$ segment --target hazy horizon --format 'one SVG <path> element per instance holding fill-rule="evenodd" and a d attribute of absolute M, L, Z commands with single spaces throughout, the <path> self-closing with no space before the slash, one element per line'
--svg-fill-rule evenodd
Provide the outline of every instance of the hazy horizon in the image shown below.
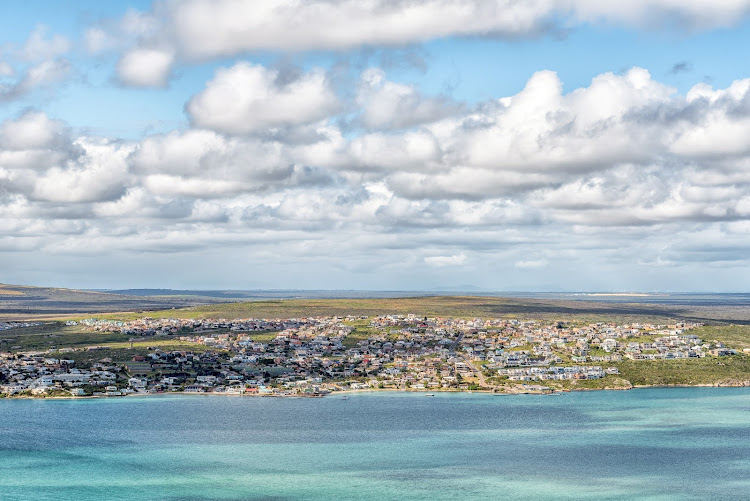
<path fill-rule="evenodd" d="M 188 288 L 152 287 L 98 287 L 94 288 L 74 287 L 64 287 L 52 284 L 10 284 L 0 283 L 6 286 L 53 288 L 102 292 L 111 292 L 124 294 L 141 292 L 145 293 L 170 292 L 178 293 L 185 292 L 214 293 L 290 293 L 359 293 L 388 294 L 409 293 L 430 295 L 460 293 L 470 295 L 483 295 L 498 296 L 503 294 L 533 297 L 549 295 L 586 296 L 590 297 L 605 296 L 615 296 L 632 297 L 639 296 L 648 297 L 678 295 L 750 295 L 750 291 L 745 290 L 727 291 L 695 290 L 589 290 L 559 289 L 555 290 L 511 289 L 487 289 L 468 285 L 462 286 L 448 286 L 405 289 L 372 289 L 340 288 L 336 289 L 312 288 L 233 288 L 211 287 Z"/>

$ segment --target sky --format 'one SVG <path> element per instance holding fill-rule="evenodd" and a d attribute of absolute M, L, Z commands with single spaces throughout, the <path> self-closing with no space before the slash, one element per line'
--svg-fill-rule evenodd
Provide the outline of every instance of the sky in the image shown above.
<path fill-rule="evenodd" d="M 632 0 L 624 3 L 589 0 L 272 0 L 265 2 L 230 0 L 106 2 L 88 0 L 8 1 L 0 3 L 0 283 L 82 288 L 291 289 L 554 291 L 670 291 L 747 292 L 750 281 L 750 59 L 750 0 Z"/>

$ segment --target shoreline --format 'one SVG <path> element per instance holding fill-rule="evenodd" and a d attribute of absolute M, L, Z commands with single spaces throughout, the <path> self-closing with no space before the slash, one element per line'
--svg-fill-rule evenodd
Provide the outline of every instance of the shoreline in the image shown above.
<path fill-rule="evenodd" d="M 205 392 L 169 392 L 147 393 L 132 393 L 121 395 L 44 396 L 40 395 L 25 395 L 19 396 L 9 395 L 3 396 L 0 400 L 78 400 L 124 398 L 133 397 L 160 397 L 172 395 L 210 397 L 293 398 L 324 398 L 338 395 L 347 396 L 351 394 L 364 393 L 395 392 L 421 394 L 469 394 L 476 393 L 503 396 L 526 395 L 553 395 L 574 392 L 603 391 L 621 391 L 635 389 L 664 388 L 737 388 L 750 387 L 750 384 L 724 384 L 720 382 L 713 384 L 676 384 L 636 385 L 620 388 L 550 388 L 551 391 L 533 389 L 525 390 L 521 388 L 509 391 L 496 391 L 492 389 L 462 390 L 418 389 L 372 388 L 357 390 L 340 390 L 318 395 L 306 394 L 268 394 Z"/>

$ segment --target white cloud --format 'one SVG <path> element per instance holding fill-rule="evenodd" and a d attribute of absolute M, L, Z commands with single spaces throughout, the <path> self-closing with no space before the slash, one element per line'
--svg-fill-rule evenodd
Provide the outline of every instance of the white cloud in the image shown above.
<path fill-rule="evenodd" d="M 273 142 L 265 142 L 252 139 L 239 139 L 227 138 L 212 131 L 204 130 L 190 130 L 183 133 L 174 132 L 167 135 L 158 135 L 147 138 L 141 142 L 131 159 L 135 171 L 146 175 L 155 174 L 165 174 L 181 176 L 211 177 L 237 181 L 284 178 L 292 172 L 289 164 L 293 163 L 289 153 L 280 144 Z"/>
<path fill-rule="evenodd" d="M 97 54 L 111 49 L 117 46 L 111 35 L 101 27 L 93 27 L 85 30 L 84 35 L 84 41 L 87 51 L 93 54 Z"/>
<path fill-rule="evenodd" d="M 83 154 L 74 162 L 69 162 L 63 167 L 53 167 L 37 178 L 34 189 L 30 195 L 30 199 L 56 202 L 93 202 L 117 199 L 125 192 L 129 181 L 126 159 L 132 149 L 130 146 L 123 147 L 105 142 L 95 142 L 81 139 L 76 142 L 83 149 Z"/>
<path fill-rule="evenodd" d="M 118 28 L 142 39 L 153 40 L 159 32 L 162 39 L 169 38 L 173 47 L 188 58 L 217 58 L 261 50 L 339 50 L 363 46 L 406 45 L 444 37 L 467 36 L 486 36 L 502 38 L 534 37 L 544 32 L 568 29 L 584 23 L 623 24 L 647 29 L 662 28 L 689 31 L 736 25 L 750 13 L 750 0 L 730 0 L 718 2 L 710 0 L 635 0 L 627 2 L 604 2 L 593 0 L 428 0 L 417 2 L 406 0 L 314 0 L 305 2 L 282 0 L 271 3 L 236 0 L 172 0 L 158 4 L 153 13 L 128 12 Z"/>
<path fill-rule="evenodd" d="M 465 254 L 462 253 L 460 254 L 444 256 L 430 256 L 424 258 L 424 262 L 430 266 L 441 268 L 441 267 L 460 266 L 466 263 L 467 258 Z"/>
<path fill-rule="evenodd" d="M 310 123 L 327 117 L 338 108 L 338 101 L 327 80 L 325 73 L 319 69 L 299 75 L 294 75 L 287 79 L 278 71 L 246 63 L 239 63 L 229 68 L 220 69 L 202 92 L 192 98 L 186 107 L 194 125 L 232 134 L 246 134 L 264 131 L 271 128 Z"/>
<path fill-rule="evenodd" d="M 128 48 L 150 46 L 153 42 L 165 39 L 162 31 L 164 25 L 155 14 L 141 12 L 131 8 L 119 19 L 104 19 L 84 30 L 84 44 L 87 51 L 93 54 L 98 54 L 114 50 L 120 50 Z"/>
<path fill-rule="evenodd" d="M 121 35 L 130 36 L 151 37 L 156 36 L 162 27 L 157 16 L 149 13 L 141 12 L 130 7 L 115 28 Z"/>
<path fill-rule="evenodd" d="M 59 35 L 55 35 L 50 38 L 46 38 L 48 28 L 43 25 L 38 25 L 34 30 L 26 41 L 20 53 L 21 57 L 28 61 L 37 61 L 54 59 L 68 52 L 71 48 L 71 43 L 66 37 Z"/>
<path fill-rule="evenodd" d="M 418 171 L 429 170 L 442 161 L 443 153 L 438 139 L 428 131 L 411 131 L 401 134 L 370 133 L 353 139 L 349 142 L 348 155 L 352 162 L 348 166 L 354 168 L 370 169 Z"/>
<path fill-rule="evenodd" d="M 16 99 L 20 98 L 37 89 L 42 88 L 52 89 L 58 83 L 66 78 L 69 74 L 71 70 L 71 64 L 67 59 L 61 58 L 60 59 L 48 60 L 28 67 L 22 76 L 12 83 L 4 84 L 0 84 L 0 102 Z"/>
<path fill-rule="evenodd" d="M 422 96 L 414 86 L 395 83 L 387 80 L 383 71 L 377 68 L 372 68 L 363 72 L 357 98 L 357 103 L 363 110 L 361 120 L 364 126 L 370 129 L 398 129 L 436 121 L 440 119 L 457 113 L 461 108 L 458 104 L 445 97 L 429 98 Z"/>
<path fill-rule="evenodd" d="M 662 27 L 695 30 L 735 25 L 750 12 L 750 3 L 746 0 L 727 0 L 720 2 L 709 0 L 630 0 L 626 2 L 610 2 L 594 0 L 565 0 L 559 4 L 569 6 L 575 13 L 576 18 L 582 21 L 594 22 L 603 21 L 653 28 Z"/>
<path fill-rule="evenodd" d="M 299 75 L 242 64 L 220 71 L 191 104 L 206 96 L 203 113 L 221 103 L 221 84 L 243 82 L 250 71 L 254 86 L 241 85 L 237 116 L 195 113 L 193 120 L 199 128 L 149 136 L 131 143 L 76 136 L 69 126 L 33 110 L 0 125 L 0 246 L 11 248 L 65 249 L 72 254 L 94 251 L 85 243 L 92 239 L 98 252 L 123 248 L 162 252 L 219 252 L 217 246 L 237 248 L 255 246 L 273 265 L 324 262 L 345 274 L 369 273 L 374 263 L 399 281 L 435 273 L 475 273 L 479 262 L 523 285 L 523 278 L 548 266 L 553 251 L 556 262 L 591 263 L 593 268 L 639 266 L 655 269 L 700 270 L 702 261 L 725 267 L 747 264 L 741 251 L 750 218 L 750 151 L 740 138 L 748 136 L 747 81 L 741 80 L 722 90 L 700 84 L 683 96 L 637 67 L 620 75 L 602 73 L 584 87 L 566 92 L 553 72 L 539 72 L 515 95 L 502 97 L 455 116 L 425 116 L 419 125 L 396 130 L 388 114 L 371 122 L 390 130 L 363 132 L 340 129 L 329 116 L 345 106 L 333 101 L 325 115 L 307 114 L 304 105 L 322 97 L 307 89 L 301 104 L 289 89 L 314 87 L 318 94 L 334 93 L 316 69 Z M 376 94 L 390 85 L 380 71 L 366 73 Z M 411 87 L 395 83 L 395 96 L 417 96 Z M 725 240 L 732 243 L 731 249 L 704 245 Z M 496 281 L 460 280 L 491 288 Z M 604 276 L 594 276 L 589 283 L 607 282 Z M 570 273 L 568 284 L 584 280 Z M 287 132 L 306 140 L 288 140 Z M 38 221 L 61 222 L 43 226 Z M 371 96 L 359 103 L 369 106 Z"/>
<path fill-rule="evenodd" d="M 24 90 L 30 90 L 36 87 L 49 86 L 64 79 L 70 71 L 71 67 L 70 62 L 65 59 L 56 59 L 58 60 L 45 61 L 37 65 L 30 68 L 24 80 L 22 81 L 21 86 Z"/>
<path fill-rule="evenodd" d="M 704 84 L 698 84 L 690 90 L 687 96 L 687 105 L 702 106 L 705 111 L 697 122 L 689 122 L 683 125 L 670 149 L 674 153 L 690 157 L 707 158 L 722 156 L 747 154 L 750 150 L 747 139 L 750 135 L 750 111 L 746 103 L 750 95 L 750 79 L 736 80 L 726 89 L 714 90 Z"/>
<path fill-rule="evenodd" d="M 37 111 L 28 111 L 15 120 L 7 120 L 0 125 L 0 148 L 8 150 L 31 150 L 61 148 L 67 140 L 67 127 L 63 122 L 50 119 L 45 113 Z"/>
<path fill-rule="evenodd" d="M 562 94 L 562 85 L 556 74 L 548 71 L 538 72 L 530 78 L 523 90 L 514 96 L 499 99 L 494 107 L 466 119 L 450 132 L 455 138 L 456 154 L 470 165 L 518 170 L 526 172 L 536 170 L 546 171 L 563 167 L 584 170 L 617 162 L 649 157 L 655 149 L 653 143 L 660 137 L 655 128 L 644 124 L 631 124 L 627 114 L 642 108 L 669 102 L 674 90 L 650 79 L 649 73 L 637 67 L 620 76 L 609 73 L 596 76 L 589 87 L 577 89 L 568 94 Z"/>
<path fill-rule="evenodd" d="M 548 261 L 544 259 L 537 260 L 527 260 L 517 261 L 514 266 L 521 269 L 537 269 L 545 267 L 548 265 Z"/>
<path fill-rule="evenodd" d="M 296 50 L 353 48 L 362 45 L 399 45 L 452 35 L 487 35 L 516 36 L 538 31 L 542 23 L 551 13 L 548 0 L 535 0 L 516 2 L 505 0 L 482 1 L 428 0 L 423 2 L 374 0 L 365 2 L 354 0 L 300 2 L 289 0 L 271 3 L 234 0 L 207 1 L 203 0 L 168 3 L 168 21 L 179 45 L 187 55 L 195 57 L 219 57 L 248 51 L 269 49 Z"/>
<path fill-rule="evenodd" d="M 212 131 L 198 130 L 190 130 L 183 133 L 173 132 L 167 135 L 160 135 L 148 137 L 142 140 L 132 159 L 135 168 L 142 172 L 149 173 L 155 172 L 188 175 L 199 173 L 206 171 L 211 167 L 205 160 L 206 154 L 225 151 L 227 147 L 226 140 Z"/>
<path fill-rule="evenodd" d="M 136 48 L 124 54 L 117 64 L 117 71 L 118 77 L 123 84 L 134 87 L 166 87 L 174 61 L 174 54 L 169 50 L 142 48 Z"/>

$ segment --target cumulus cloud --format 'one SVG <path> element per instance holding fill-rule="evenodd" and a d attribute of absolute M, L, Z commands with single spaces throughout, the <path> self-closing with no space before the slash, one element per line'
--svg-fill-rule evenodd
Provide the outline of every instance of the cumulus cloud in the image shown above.
<path fill-rule="evenodd" d="M 348 166 L 354 168 L 393 171 L 401 170 L 412 171 L 419 171 L 430 170 L 441 163 L 443 155 L 440 143 L 436 137 L 428 131 L 411 131 L 401 134 L 370 133 L 351 140 L 348 146 L 347 156 L 351 159 Z"/>
<path fill-rule="evenodd" d="M 146 48 L 137 48 L 126 52 L 117 64 L 117 72 L 119 80 L 125 85 L 135 87 L 163 87 L 167 85 L 174 61 L 174 54 L 169 50 Z"/>
<path fill-rule="evenodd" d="M 574 263 L 627 263 L 636 254 L 644 266 L 671 269 L 702 259 L 726 267 L 741 265 L 740 250 L 750 219 L 750 150 L 742 139 L 750 133 L 748 98 L 750 80 L 740 80 L 721 90 L 700 83 L 683 96 L 637 67 L 621 74 L 605 73 L 594 78 L 589 85 L 565 92 L 558 76 L 551 72 L 534 73 L 521 91 L 469 108 L 423 116 L 417 125 L 397 126 L 391 118 L 373 121 L 379 130 L 342 131 L 329 116 L 286 113 L 296 100 L 288 94 L 293 87 L 315 81 L 316 92 L 301 92 L 311 100 L 330 90 L 323 75 L 270 70 L 243 63 L 223 70 L 187 105 L 196 128 L 148 136 L 132 143 L 78 136 L 66 124 L 33 110 L 0 124 L 0 219 L 7 248 L 26 249 L 37 231 L 50 231 L 51 239 L 73 253 L 82 252 L 84 239 L 95 239 L 101 250 L 127 237 L 126 248 L 168 252 L 199 252 L 220 242 L 233 247 L 256 245 L 273 257 L 281 240 L 289 260 L 335 255 L 362 256 L 403 275 L 410 269 L 456 273 L 481 263 L 495 263 L 517 280 L 549 265 L 552 256 Z M 243 82 L 245 77 L 259 86 L 240 85 L 239 114 L 244 118 L 207 113 L 221 96 L 219 84 Z M 693 242 L 692 232 L 717 241 L 732 240 L 732 249 L 715 248 L 704 253 L 679 243 Z M 428 100 L 406 85 L 393 94 L 420 102 Z M 382 71 L 368 70 L 375 80 L 374 95 L 387 87 Z M 306 141 L 286 141 L 283 135 L 301 128 L 307 131 Z M 34 219 L 76 222 L 80 225 L 33 226 Z M 357 273 L 358 264 L 342 265 L 342 273 Z M 279 129 L 278 136 L 265 133 L 271 127 Z M 33 240 L 33 245 L 45 249 L 43 240 Z M 330 114 L 344 107 L 334 102 Z"/>
<path fill-rule="evenodd" d="M 367 46 L 401 46 L 437 38 L 461 36 L 485 36 L 501 38 L 533 37 L 542 33 L 563 30 L 584 23 L 623 24 L 647 29 L 666 28 L 682 31 L 691 31 L 735 25 L 750 13 L 750 0 L 736 0 L 718 2 L 707 0 L 637 0 L 626 2 L 602 2 L 594 0 L 532 0 L 521 2 L 510 0 L 429 0 L 415 3 L 409 0 L 376 0 L 365 2 L 349 0 L 299 2 L 287 0 L 270 3 L 235 0 L 171 0 L 159 4 L 151 14 L 130 10 L 114 28 L 124 38 L 133 37 L 140 41 L 169 40 L 170 46 L 187 58 L 218 58 L 261 50 L 336 50 Z M 101 31 L 89 33 L 90 47 L 101 47 L 105 38 Z"/>
<path fill-rule="evenodd" d="M 52 202 L 63 202 L 88 203 L 118 199 L 125 193 L 129 180 L 126 159 L 130 152 L 131 147 L 125 147 L 105 141 L 94 141 L 81 139 L 75 142 L 82 149 L 82 154 L 74 161 L 68 162 L 63 166 L 50 168 L 36 179 L 34 188 L 28 199 Z"/>
<path fill-rule="evenodd" d="M 421 95 L 414 86 L 406 85 L 387 81 L 384 72 L 377 68 L 371 68 L 363 72 L 357 98 L 357 103 L 362 109 L 361 123 L 368 129 L 399 129 L 435 121 L 457 113 L 462 108 L 459 104 L 446 97 L 429 98 Z"/>
<path fill-rule="evenodd" d="M 0 193 L 11 197 L 18 208 L 18 202 L 24 200 L 28 211 L 42 211 L 37 215 L 72 217 L 80 217 L 92 211 L 84 206 L 55 209 L 44 203 L 88 203 L 119 198 L 128 184 L 128 166 L 126 160 L 131 152 L 132 148 L 115 142 L 82 138 L 72 139 L 69 127 L 63 122 L 51 119 L 43 112 L 29 111 L 17 118 L 0 124 Z"/>
<path fill-rule="evenodd" d="M 229 139 L 206 130 L 145 140 L 133 158 L 134 167 L 174 177 L 151 177 L 146 185 L 155 192 L 199 196 L 198 187 L 205 186 L 204 196 L 300 186 L 300 165 L 310 166 L 330 185 L 332 179 L 354 186 L 380 186 L 388 194 L 362 216 L 369 222 L 392 227 L 415 225 L 420 227 L 500 224 L 525 225 L 549 224 L 644 226 L 680 221 L 708 222 L 740 220 L 747 214 L 747 146 L 740 138 L 747 134 L 746 81 L 737 81 L 728 88 L 715 90 L 700 83 L 685 96 L 655 80 L 643 69 L 635 68 L 620 75 L 605 73 L 594 78 L 589 86 L 564 93 L 559 78 L 552 71 L 533 74 L 524 89 L 515 95 L 500 98 L 461 115 L 428 119 L 416 130 L 377 132 L 346 138 L 331 124 L 321 128 L 317 140 L 301 145 L 287 144 L 266 137 Z M 209 183 L 206 173 L 211 171 L 236 184 Z M 372 70 L 371 77 L 377 81 L 383 74 Z M 716 135 L 700 139 L 717 129 Z"/>
<path fill-rule="evenodd" d="M 18 118 L 5 121 L 0 126 L 0 148 L 7 150 L 58 149 L 63 148 L 68 139 L 68 130 L 66 125 L 61 121 L 50 119 L 45 113 L 37 111 L 27 111 Z"/>
<path fill-rule="evenodd" d="M 647 71 L 635 68 L 620 76 L 609 73 L 595 77 L 589 87 L 577 89 L 568 94 L 562 94 L 562 85 L 556 74 L 547 71 L 539 72 L 531 77 L 522 91 L 513 96 L 501 99 L 476 115 L 467 117 L 452 133 L 458 135 L 457 152 L 470 165 L 510 169 L 546 171 L 562 167 L 583 170 L 613 163 L 647 157 L 653 153 L 654 132 L 644 124 L 631 124 L 627 116 L 630 111 L 667 102 L 674 90 L 651 79 Z M 642 148 L 632 149 L 634 142 Z"/>
<path fill-rule="evenodd" d="M 142 141 L 131 158 L 132 164 L 136 172 L 147 174 L 164 174 L 221 178 L 232 180 L 285 177 L 289 172 L 291 159 L 286 151 L 279 144 L 252 140 L 230 139 L 211 131 L 203 130 L 193 130 L 182 133 L 173 132 L 167 135 L 152 136 Z"/>
<path fill-rule="evenodd" d="M 727 89 L 714 90 L 705 84 L 698 84 L 687 93 L 687 105 L 698 110 L 691 120 L 686 120 L 680 134 L 671 146 L 672 152 L 682 155 L 701 158 L 715 158 L 730 155 L 739 155 L 747 153 L 750 149 L 746 139 L 750 129 L 750 78 L 733 82 Z"/>
<path fill-rule="evenodd" d="M 519 93 L 492 101 L 459 116 L 425 118 L 419 129 L 374 132 L 346 138 L 334 125 L 317 126 L 311 140 L 298 145 L 265 135 L 246 135 L 263 127 L 299 125 L 325 117 L 306 113 L 303 105 L 298 116 L 290 112 L 299 98 L 291 91 L 310 86 L 316 91 L 300 92 L 306 99 L 330 100 L 323 75 L 313 71 L 282 78 L 280 72 L 242 63 L 218 72 L 214 80 L 187 105 L 197 126 L 217 128 L 217 132 L 204 128 L 147 137 L 126 149 L 103 149 L 101 155 L 124 156 L 121 160 L 91 162 L 92 143 L 72 140 L 65 125 L 35 111 L 0 125 L 0 164 L 9 183 L 30 196 L 52 201 L 65 197 L 52 195 L 53 186 L 67 186 L 72 199 L 86 199 L 71 188 L 77 184 L 97 200 L 137 189 L 167 201 L 202 200 L 338 186 L 334 200 L 362 200 L 346 209 L 369 223 L 393 227 L 411 221 L 421 227 L 500 224 L 536 225 L 551 221 L 582 225 L 616 224 L 641 226 L 676 221 L 735 221 L 744 218 L 748 210 L 747 144 L 742 140 L 750 131 L 745 103 L 750 85 L 743 79 L 722 90 L 699 84 L 685 96 L 652 79 L 645 70 L 635 68 L 621 75 L 603 74 L 594 78 L 589 86 L 564 93 L 559 78 L 552 72 L 537 72 Z M 241 94 L 238 105 L 220 120 L 213 112 L 221 103 L 223 85 L 234 84 Z M 382 72 L 370 70 L 370 77 L 383 88 Z M 111 185 L 96 173 L 115 172 Z M 28 169 L 44 172 L 36 181 Z M 369 193 L 364 199 L 349 193 Z M 131 183 L 122 180 L 127 170 Z M 102 184 L 101 192 L 89 187 Z"/>
<path fill-rule="evenodd" d="M 186 107 L 193 123 L 198 126 L 232 134 L 246 134 L 259 132 L 278 127 L 305 124 L 326 118 L 338 108 L 338 101 L 331 88 L 325 73 L 318 69 L 306 73 L 288 76 L 277 70 L 268 69 L 262 66 L 241 62 L 229 68 L 219 69 L 213 80 L 209 81 L 203 91 L 191 99 Z"/>
<path fill-rule="evenodd" d="M 514 2 L 509 0 L 479 1 L 460 1 L 432 0 L 420 2 L 378 0 L 369 2 L 342 0 L 334 2 L 317 1 L 301 3 L 289 0 L 270 4 L 232 0 L 210 1 L 195 0 L 187 2 L 172 2 L 168 3 L 167 20 L 179 46 L 189 56 L 201 58 L 223 56 L 252 50 L 279 49 L 296 50 L 349 48 L 364 45 L 399 45 L 451 35 L 485 35 L 516 36 L 538 31 L 551 13 L 547 1 Z"/>

